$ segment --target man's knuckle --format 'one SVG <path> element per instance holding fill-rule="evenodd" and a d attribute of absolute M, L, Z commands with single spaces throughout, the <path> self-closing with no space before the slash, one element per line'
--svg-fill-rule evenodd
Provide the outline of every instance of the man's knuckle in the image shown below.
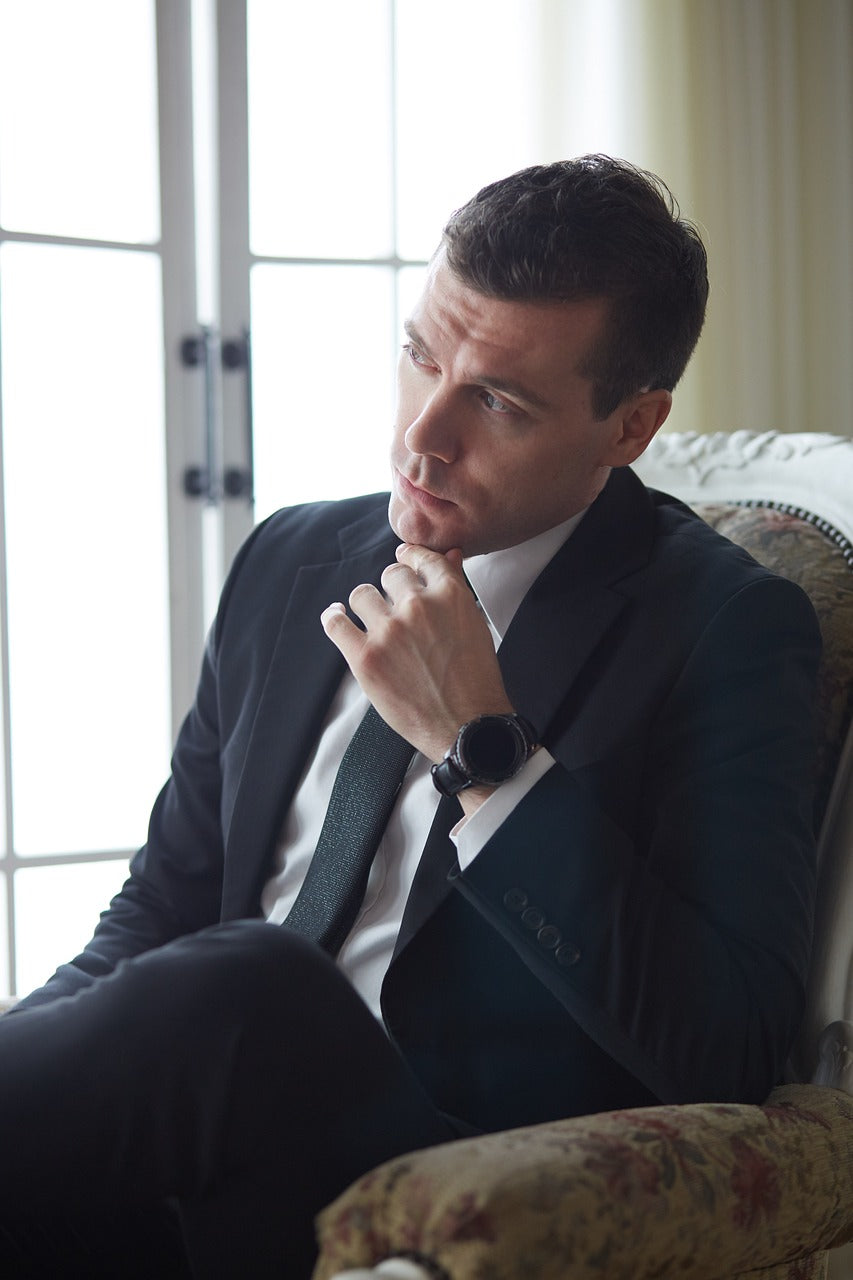
<path fill-rule="evenodd" d="M 423 626 L 429 614 L 429 603 L 422 593 L 415 593 L 401 600 L 396 607 L 393 620 L 401 632 L 417 630 Z"/>
<path fill-rule="evenodd" d="M 404 640 L 411 627 L 411 601 L 402 601 L 395 609 L 393 613 L 386 620 L 382 638 L 384 645 L 393 652 Z"/>
<path fill-rule="evenodd" d="M 360 654 L 359 664 L 361 677 L 369 683 L 380 679 L 383 675 L 387 668 L 387 657 L 378 646 L 366 645 Z"/>

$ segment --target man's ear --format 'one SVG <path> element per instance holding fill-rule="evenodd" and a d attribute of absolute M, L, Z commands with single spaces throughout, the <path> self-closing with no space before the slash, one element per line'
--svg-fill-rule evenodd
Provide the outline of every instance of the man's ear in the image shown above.
<path fill-rule="evenodd" d="M 672 404 L 672 393 L 663 389 L 657 389 L 638 393 L 623 404 L 617 411 L 617 432 L 614 436 L 607 464 L 614 467 L 630 465 L 642 454 L 656 433 L 668 417 Z"/>

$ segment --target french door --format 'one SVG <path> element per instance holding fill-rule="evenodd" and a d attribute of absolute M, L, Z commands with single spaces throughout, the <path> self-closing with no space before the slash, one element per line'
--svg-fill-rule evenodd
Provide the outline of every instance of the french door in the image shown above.
<path fill-rule="evenodd" d="M 178 497 L 191 443 L 183 425 L 200 417 L 201 389 L 179 364 L 179 335 L 195 328 L 189 5 L 149 0 L 76 0 L 73 6 L 50 0 L 0 0 L 0 428 L 2 432 L 2 540 L 0 544 L 0 685 L 2 689 L 3 833 L 0 872 L 0 990 L 27 991 L 78 950 L 126 873 L 128 853 L 144 839 L 148 808 L 166 775 L 174 723 L 187 705 L 198 660 L 203 604 L 194 566 L 201 553 L 201 520 L 196 508 Z"/>
<path fill-rule="evenodd" d="M 409 0 L 31 0 L 0 0 L 0 666 L 3 838 L 0 854 L 0 990 L 27 991 L 80 949 L 144 836 L 149 806 L 167 774 L 170 744 L 192 697 L 203 640 L 226 568 L 253 524 L 283 504 L 385 488 L 399 322 L 417 293 L 446 215 L 484 182 L 540 156 L 545 118 L 536 70 L 547 3 L 526 0 L 432 0 L 427 10 Z"/>

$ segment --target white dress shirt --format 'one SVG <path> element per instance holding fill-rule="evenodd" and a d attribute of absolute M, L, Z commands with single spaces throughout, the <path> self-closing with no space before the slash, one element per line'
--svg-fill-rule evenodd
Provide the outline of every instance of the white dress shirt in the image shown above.
<path fill-rule="evenodd" d="M 381 982 L 389 965 L 414 875 L 440 798 L 430 778 L 431 762 L 417 752 L 410 766 L 373 863 L 361 909 L 337 962 L 378 1018 Z M 353 676 L 347 672 L 335 697 L 290 806 L 275 851 L 274 870 L 262 893 L 262 912 L 269 923 L 282 924 L 295 900 L 317 843 L 336 773 L 344 752 L 369 703 Z M 466 559 L 463 567 L 488 622 L 497 649 L 528 589 L 583 517 L 583 511 L 562 524 L 514 547 Z M 467 867 L 521 799 L 554 763 L 548 752 L 540 748 L 515 777 L 497 789 L 470 818 L 459 823 L 452 834 L 461 868 Z M 318 619 L 318 643 L 323 643 Z"/>

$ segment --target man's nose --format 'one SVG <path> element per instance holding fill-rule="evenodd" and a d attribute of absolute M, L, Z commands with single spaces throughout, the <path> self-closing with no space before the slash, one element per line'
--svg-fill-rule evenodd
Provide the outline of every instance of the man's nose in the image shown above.
<path fill-rule="evenodd" d="M 436 392 L 421 406 L 417 415 L 407 428 L 404 438 L 406 446 L 412 453 L 436 457 L 445 462 L 452 462 L 458 454 L 460 438 L 460 426 L 457 409 L 450 402 L 448 397 L 440 392 Z"/>

